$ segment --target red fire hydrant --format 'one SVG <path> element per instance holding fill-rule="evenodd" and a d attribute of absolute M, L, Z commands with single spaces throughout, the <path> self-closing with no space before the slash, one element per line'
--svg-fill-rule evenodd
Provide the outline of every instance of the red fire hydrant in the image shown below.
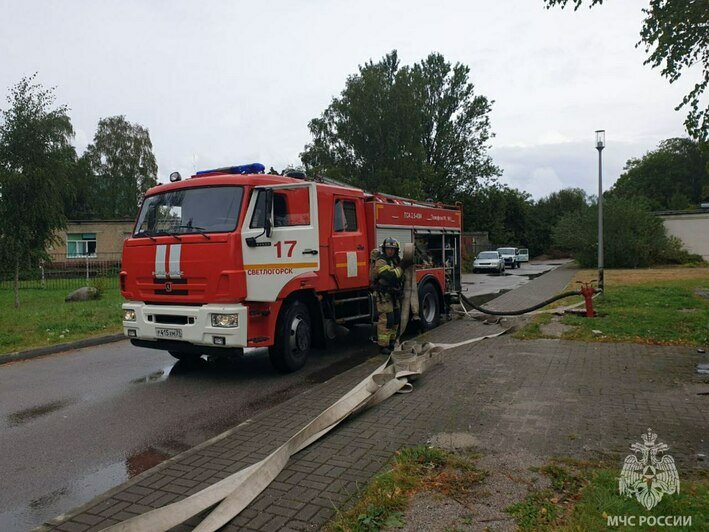
<path fill-rule="evenodd" d="M 585 302 L 586 313 L 586 317 L 595 317 L 596 313 L 593 308 L 593 296 L 598 290 L 591 285 L 596 280 L 593 280 L 589 282 L 578 282 L 582 285 L 580 290 L 581 294 L 584 298 Z"/>

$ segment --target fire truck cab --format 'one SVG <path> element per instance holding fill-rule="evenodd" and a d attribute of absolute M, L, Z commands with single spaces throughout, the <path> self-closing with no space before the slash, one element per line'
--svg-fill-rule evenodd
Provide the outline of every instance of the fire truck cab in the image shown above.
<path fill-rule="evenodd" d="M 337 327 L 373 323 L 375 306 L 369 288 L 369 255 L 387 235 L 416 245 L 416 273 L 419 286 L 421 328 L 433 328 L 447 311 L 450 298 L 460 290 L 460 254 L 461 208 L 370 193 L 346 185 L 307 178 L 264 175 L 262 165 L 255 164 L 200 172 L 185 181 L 173 174 L 170 182 L 148 190 L 142 203 L 133 233 L 124 243 L 120 284 L 123 297 L 123 331 L 134 345 L 166 350 L 179 359 L 193 359 L 204 355 L 239 356 L 245 347 L 268 347 L 272 365 L 281 372 L 295 371 L 304 365 L 312 346 L 323 346 L 336 337 Z"/>

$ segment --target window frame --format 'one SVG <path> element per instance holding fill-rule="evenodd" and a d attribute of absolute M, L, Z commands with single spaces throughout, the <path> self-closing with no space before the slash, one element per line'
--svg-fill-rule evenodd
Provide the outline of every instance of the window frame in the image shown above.
<path fill-rule="evenodd" d="M 358 214 L 357 203 L 355 199 L 347 198 L 335 198 L 333 213 L 333 232 L 338 234 L 343 233 L 359 233 L 359 218 Z M 355 227 L 353 229 L 349 227 L 347 216 L 347 212 L 345 208 L 346 203 L 352 204 L 352 211 L 354 214 Z M 338 212 L 341 212 L 343 225 L 341 229 L 337 229 L 337 223 Z"/>
<path fill-rule="evenodd" d="M 312 209 L 310 203 L 310 195 L 309 190 L 307 196 L 307 209 L 297 215 L 307 213 L 308 223 L 287 223 L 289 224 L 278 223 L 275 210 L 277 201 L 282 201 L 286 211 L 285 216 L 291 216 L 291 213 L 287 212 L 289 209 L 289 197 L 285 192 L 291 190 L 295 190 L 295 187 L 290 189 L 285 187 L 281 189 L 273 189 L 273 207 L 270 216 L 273 223 L 272 228 L 277 229 L 304 227 L 308 227 L 312 225 Z M 253 190 L 256 195 L 254 201 L 254 207 L 251 213 L 251 218 L 248 225 L 249 229 L 264 229 L 260 223 L 261 215 L 259 212 L 259 203 L 265 195 L 266 188 L 257 188 Z"/>
<path fill-rule="evenodd" d="M 98 253 L 97 246 L 97 232 L 79 233 L 70 233 L 66 232 L 66 253 L 67 259 L 96 258 Z M 72 242 L 75 246 L 76 250 L 77 244 L 81 244 L 83 252 L 79 253 L 75 252 L 73 255 L 70 251 L 70 245 Z M 94 243 L 94 252 L 89 252 L 89 244 Z M 76 236 L 78 235 L 82 237 L 79 239 L 71 239 L 70 236 Z M 84 235 L 93 235 L 93 238 L 84 238 Z"/>

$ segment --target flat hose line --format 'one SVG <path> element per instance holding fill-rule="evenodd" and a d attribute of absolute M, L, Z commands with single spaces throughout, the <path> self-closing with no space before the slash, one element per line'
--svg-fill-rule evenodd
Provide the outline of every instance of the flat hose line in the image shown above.
<path fill-rule="evenodd" d="M 477 305 L 461 293 L 459 293 L 459 297 L 468 305 L 482 313 L 497 316 L 517 316 L 529 313 L 539 309 L 555 301 L 571 296 L 582 295 L 580 290 L 573 291 L 567 291 L 552 297 L 532 306 L 526 308 L 506 311 L 499 311 L 485 308 Z"/>
<path fill-rule="evenodd" d="M 492 334 L 470 338 L 454 344 L 438 344 L 407 341 L 400 343 L 385 362 L 261 461 L 251 465 L 181 500 L 153 510 L 103 529 L 113 532 L 167 531 L 211 507 L 215 507 L 194 530 L 202 532 L 218 530 L 245 509 L 277 476 L 285 467 L 290 457 L 308 446 L 333 429 L 347 417 L 382 402 L 396 393 L 406 393 L 412 391 L 412 383 L 430 367 L 441 362 L 445 351 L 505 334 L 510 328 Z M 418 297 L 413 260 L 413 244 L 407 244 L 404 248 L 404 264 L 410 263 L 406 270 L 401 324 L 400 331 L 404 331 L 410 317 L 418 315 Z M 532 308 L 537 308 L 568 295 L 577 295 L 577 292 L 568 292 Z M 480 308 L 467 301 L 463 296 L 465 302 L 476 308 Z"/>

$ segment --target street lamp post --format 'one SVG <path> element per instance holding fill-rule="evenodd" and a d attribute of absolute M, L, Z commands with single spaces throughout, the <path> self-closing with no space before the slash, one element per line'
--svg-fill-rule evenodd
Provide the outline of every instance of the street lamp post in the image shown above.
<path fill-rule="evenodd" d="M 596 148 L 598 151 L 598 287 L 602 292 L 604 288 L 604 255 L 603 232 L 603 198 L 602 175 L 602 151 L 605 146 L 605 130 L 596 130 Z"/>

